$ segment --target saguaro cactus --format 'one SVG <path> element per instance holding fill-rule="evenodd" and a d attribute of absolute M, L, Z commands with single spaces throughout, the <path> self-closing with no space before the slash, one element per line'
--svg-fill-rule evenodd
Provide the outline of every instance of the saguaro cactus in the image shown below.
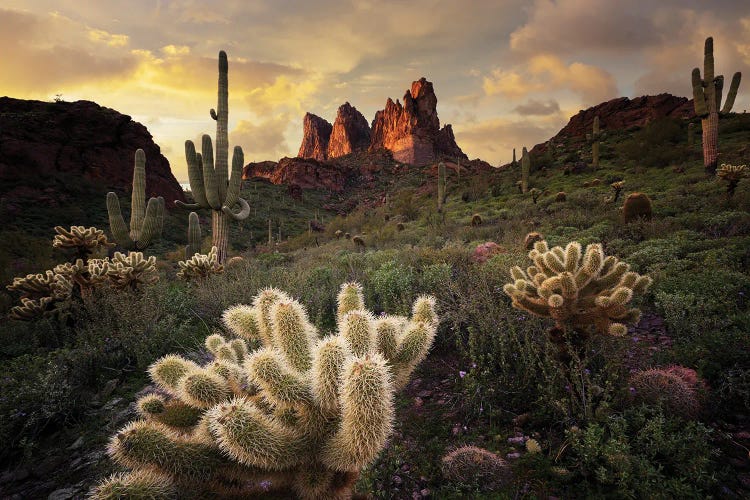
<path fill-rule="evenodd" d="M 190 260 L 195 254 L 199 254 L 201 249 L 201 242 L 202 238 L 199 218 L 197 212 L 191 212 L 189 215 L 188 240 L 188 244 L 185 248 L 185 259 Z"/>
<path fill-rule="evenodd" d="M 116 462 L 134 472 L 114 476 L 98 485 L 91 497 L 95 499 L 113 498 L 111 490 L 124 498 L 160 498 L 158 489 L 136 479 L 139 471 L 148 470 L 162 478 L 158 483 L 191 498 L 254 498 L 270 491 L 280 498 L 329 499 L 350 498 L 360 470 L 376 458 L 391 432 L 394 415 L 394 393 L 404 387 L 416 365 L 424 359 L 433 341 L 438 322 L 434 298 L 425 296 L 416 299 L 411 317 L 386 316 L 378 318 L 364 308 L 361 289 L 356 283 L 345 283 L 338 297 L 337 332 L 322 338 L 310 322 L 303 306 L 283 292 L 272 288 L 261 291 L 250 305 L 238 305 L 224 311 L 223 323 L 237 337 L 231 340 L 215 333 L 206 338 L 205 345 L 214 358 L 203 366 L 173 354 L 156 361 L 148 370 L 160 392 L 142 397 L 136 404 L 142 419 L 130 423 L 111 438 L 108 452 Z"/>
<path fill-rule="evenodd" d="M 164 213 L 164 201 L 162 197 L 150 198 L 147 205 L 145 199 L 146 178 L 145 173 L 145 166 L 146 158 L 143 149 L 138 149 L 135 153 L 135 161 L 132 188 L 130 226 L 129 231 L 124 221 L 116 193 L 110 191 L 107 195 L 107 209 L 109 217 L 110 229 L 116 242 L 125 249 L 132 250 L 141 250 L 147 248 L 152 242 L 160 236 Z"/>
<path fill-rule="evenodd" d="M 522 194 L 528 193 L 528 187 L 530 168 L 531 164 L 529 155 L 527 150 L 525 147 L 522 149 L 521 170 L 522 170 L 521 187 Z"/>
<path fill-rule="evenodd" d="M 691 121 L 688 125 L 687 130 L 688 128 L 687 137 L 687 143 L 689 147 L 692 147 L 694 143 L 694 133 L 695 123 Z"/>
<path fill-rule="evenodd" d="M 700 69 L 696 67 L 692 72 L 692 81 L 695 113 L 701 118 L 704 162 L 704 167 L 707 173 L 714 175 L 717 168 L 718 144 L 718 125 L 724 79 L 722 75 L 714 76 L 713 38 L 709 37 L 705 40 L 704 55 L 704 68 L 703 79 L 701 79 Z M 729 113 L 733 107 L 741 77 L 741 72 L 736 72 L 733 76 L 724 106 L 721 110 L 722 114 Z"/>
<path fill-rule="evenodd" d="M 437 209 L 438 213 L 442 213 L 444 203 L 447 195 L 446 190 L 446 165 L 441 161 L 438 165 L 438 178 L 437 205 Z"/>
<path fill-rule="evenodd" d="M 235 145 L 232 159 L 231 176 L 228 175 L 228 67 L 227 56 L 224 51 L 220 51 L 219 56 L 218 103 L 217 110 L 211 109 L 210 115 L 217 122 L 216 137 L 216 160 L 215 165 L 212 141 L 209 135 L 202 135 L 202 154 L 197 154 L 193 143 L 189 139 L 185 144 L 185 148 L 190 186 L 196 203 L 188 204 L 175 200 L 176 205 L 190 209 L 207 208 L 212 210 L 212 245 L 218 248 L 218 261 L 223 264 L 227 257 L 229 218 L 237 221 L 246 219 L 250 213 L 249 204 L 239 196 L 242 179 L 244 156 L 241 147 Z M 237 205 L 241 206 L 239 212 L 233 212 L 232 208 Z"/>
<path fill-rule="evenodd" d="M 587 135 L 587 140 L 591 142 L 592 148 L 592 166 L 595 170 L 599 165 L 599 147 L 600 145 L 599 140 L 602 135 L 600 132 L 599 116 L 598 115 L 594 117 L 593 124 L 592 133 Z"/>

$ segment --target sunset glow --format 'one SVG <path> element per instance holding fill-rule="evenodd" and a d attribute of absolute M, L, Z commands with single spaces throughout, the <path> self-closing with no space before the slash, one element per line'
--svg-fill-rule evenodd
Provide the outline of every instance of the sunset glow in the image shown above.
<path fill-rule="evenodd" d="M 230 115 L 230 144 L 244 147 L 246 161 L 274 160 L 297 153 L 302 135 L 302 118 L 308 110 L 333 122 L 338 106 L 348 100 L 370 121 L 389 97 L 400 99 L 412 81 L 424 76 L 434 83 L 441 124 L 452 123 L 459 146 L 472 158 L 478 157 L 496 165 L 511 160 L 512 148 L 529 147 L 554 135 L 578 110 L 617 97 L 667 92 L 690 97 L 690 69 L 702 64 L 703 42 L 708 35 L 715 38 L 717 74 L 732 75 L 736 70 L 750 75 L 750 9 L 741 2 L 570 0 L 436 2 L 428 0 L 373 2 L 363 0 L 346 2 L 145 1 L 77 0 L 5 0 L 0 8 L 0 96 L 51 101 L 58 93 L 64 101 L 89 100 L 131 116 L 146 126 L 167 157 L 178 180 L 187 181 L 183 142 L 214 131 L 209 109 L 216 106 L 216 56 L 222 48 L 229 55 Z M 750 106 L 750 93 L 741 91 L 734 108 L 739 114 Z"/>

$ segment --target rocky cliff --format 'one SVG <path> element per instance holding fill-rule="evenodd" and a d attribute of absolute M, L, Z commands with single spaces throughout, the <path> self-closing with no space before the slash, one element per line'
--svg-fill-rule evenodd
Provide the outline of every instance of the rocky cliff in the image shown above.
<path fill-rule="evenodd" d="M 332 125 L 324 119 L 308 112 L 304 117 L 303 122 L 303 139 L 298 153 L 298 157 L 318 160 L 323 161 L 327 158 L 328 146 L 332 131 Z"/>
<path fill-rule="evenodd" d="M 335 121 L 333 125 L 328 145 L 327 158 L 335 158 L 346 155 L 358 150 L 365 150 L 369 147 L 370 141 L 370 128 L 365 118 L 357 109 L 348 102 L 339 107 Z"/>
<path fill-rule="evenodd" d="M 392 152 L 394 159 L 401 162 L 418 165 L 426 165 L 441 156 L 459 157 L 463 159 L 468 159 L 455 142 L 452 130 L 449 124 L 441 130 L 436 108 L 437 100 L 432 83 L 423 78 L 412 83 L 411 89 L 406 91 L 403 98 L 403 104 L 388 97 L 385 108 L 377 112 L 372 123 L 370 150 L 386 149 Z"/>
<path fill-rule="evenodd" d="M 0 97 L 0 195 L 8 204 L 40 202 L 54 206 L 64 203 L 74 203 L 79 182 L 85 182 L 110 190 L 129 191 L 132 184 L 134 153 L 139 147 L 146 153 L 146 196 L 164 196 L 169 208 L 175 199 L 184 200 L 184 193 L 171 171 L 169 164 L 145 127 L 128 116 L 88 101 L 66 102 L 47 102 Z M 101 203 L 104 207 L 106 191 L 102 191 Z"/>
<path fill-rule="evenodd" d="M 693 102 L 684 97 L 679 97 L 664 93 L 653 96 L 642 96 L 631 99 L 624 97 L 611 100 L 579 112 L 571 118 L 568 123 L 554 138 L 566 138 L 585 137 L 585 133 L 591 133 L 594 117 L 599 116 L 601 129 L 627 129 L 633 127 L 641 127 L 657 118 L 670 117 L 688 119 L 694 116 Z"/>

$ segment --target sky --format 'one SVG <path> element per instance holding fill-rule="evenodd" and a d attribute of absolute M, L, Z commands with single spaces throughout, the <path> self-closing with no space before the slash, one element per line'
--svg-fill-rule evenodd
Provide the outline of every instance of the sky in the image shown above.
<path fill-rule="evenodd" d="M 467 155 L 498 165 L 510 161 L 513 148 L 530 147 L 555 135 L 577 111 L 610 99 L 664 93 L 691 97 L 690 70 L 703 65 L 703 44 L 706 36 L 714 36 L 716 74 L 724 74 L 727 84 L 736 70 L 745 74 L 733 111 L 750 109 L 750 2 L 743 0 L 571 0 L 495 1 L 377 0 L 267 0 L 128 0 L 0 0 L 0 95 L 37 100 L 90 100 L 130 116 L 147 127 L 181 183 L 188 180 L 183 141 L 216 132 L 208 111 L 216 106 L 218 52 L 225 49 L 229 58 L 229 146 L 241 145 L 248 163 L 296 155 L 300 146 L 304 113 L 311 112 L 333 122 L 337 108 L 347 100 L 370 121 L 388 98 L 401 98 L 412 82 L 424 76 L 434 84 L 441 124 L 451 123 L 458 143 Z"/>

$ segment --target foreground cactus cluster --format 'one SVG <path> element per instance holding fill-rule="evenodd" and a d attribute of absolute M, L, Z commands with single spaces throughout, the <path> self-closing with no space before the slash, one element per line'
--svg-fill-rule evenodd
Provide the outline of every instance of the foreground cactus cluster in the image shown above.
<path fill-rule="evenodd" d="M 640 310 L 628 306 L 634 296 L 643 294 L 651 284 L 651 278 L 628 270 L 630 266 L 613 256 L 605 257 L 601 244 L 589 244 L 583 254 L 581 243 L 571 242 L 565 247 L 554 247 L 550 249 L 545 241 L 538 241 L 528 255 L 534 264 L 525 271 L 517 266 L 510 269 L 514 282 L 505 285 L 504 292 L 511 297 L 514 307 L 538 316 L 550 318 L 556 322 L 550 333 L 551 340 L 559 346 L 562 359 L 567 358 L 566 340 L 573 336 L 580 342 L 593 334 L 626 335 L 628 323 L 637 323 L 640 318 Z"/>
<path fill-rule="evenodd" d="M 204 343 L 214 358 L 203 366 L 173 354 L 154 362 L 148 371 L 159 390 L 140 399 L 137 404 L 141 419 L 127 425 L 110 440 L 109 455 L 133 472 L 112 476 L 95 488 L 93 499 L 130 497 L 163 498 L 179 493 L 180 497 L 247 497 L 270 491 L 307 499 L 349 498 L 361 468 L 373 461 L 385 444 L 392 428 L 394 392 L 404 386 L 416 365 L 426 356 L 435 336 L 438 321 L 433 297 L 420 297 L 415 301 L 411 318 L 395 316 L 376 317 L 364 308 L 362 288 L 354 283 L 343 284 L 338 297 L 337 332 L 323 338 L 309 321 L 303 306 L 277 289 L 264 289 L 254 299 L 252 306 L 238 305 L 225 311 L 222 322 L 237 338 L 230 339 L 218 334 L 210 335 Z"/>
<path fill-rule="evenodd" d="M 196 253 L 186 260 L 177 262 L 181 270 L 176 275 L 183 280 L 190 281 L 195 280 L 202 281 L 214 274 L 221 274 L 224 270 L 224 266 L 218 262 L 217 255 L 217 248 L 213 246 L 207 255 Z"/>

